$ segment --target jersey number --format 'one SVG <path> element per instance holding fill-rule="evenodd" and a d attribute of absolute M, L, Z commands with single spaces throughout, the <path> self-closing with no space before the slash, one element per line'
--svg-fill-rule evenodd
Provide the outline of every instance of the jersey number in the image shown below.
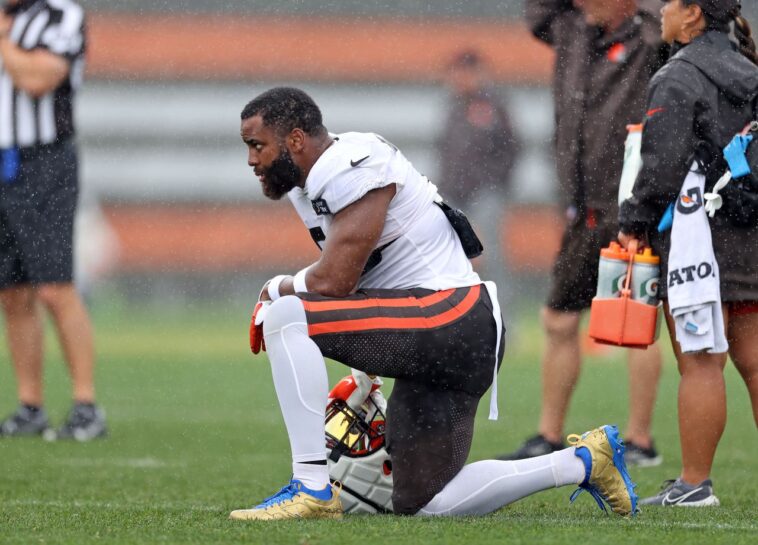
<path fill-rule="evenodd" d="M 365 275 L 379 264 L 382 260 L 381 252 L 391 244 L 394 240 L 376 249 L 371 253 L 363 270 L 361 276 Z M 323 250 L 321 243 L 327 239 L 322 228 L 317 226 L 309 229 L 312 238 L 317 245 L 319 250 Z"/>

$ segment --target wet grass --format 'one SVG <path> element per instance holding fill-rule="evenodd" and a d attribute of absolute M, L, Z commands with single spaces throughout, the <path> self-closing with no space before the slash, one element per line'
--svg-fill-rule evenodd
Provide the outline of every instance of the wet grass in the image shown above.
<path fill-rule="evenodd" d="M 272 388 L 267 360 L 250 356 L 246 344 L 247 313 L 235 308 L 195 308 L 178 311 L 135 310 L 110 306 L 96 308 L 99 396 L 108 412 L 111 436 L 106 440 L 89 444 L 45 443 L 37 439 L 0 440 L 0 544 L 62 543 L 81 545 L 93 543 L 252 543 L 314 545 L 366 543 L 418 544 L 427 543 L 688 543 L 755 543 L 758 535 L 758 435 L 751 419 L 746 391 L 733 368 L 728 368 L 729 420 L 712 476 L 723 507 L 689 511 L 648 509 L 631 522 L 603 515 L 588 496 L 568 504 L 569 488 L 537 494 L 487 517 L 437 520 L 393 517 L 347 517 L 341 521 L 308 521 L 273 524 L 235 524 L 226 520 L 229 510 L 253 504 L 286 482 L 290 469 L 287 440 Z M 539 334 L 533 312 L 516 323 L 500 378 L 501 418 L 497 423 L 486 420 L 488 395 L 481 406 L 471 460 L 485 458 L 513 448 L 536 427 L 539 395 Z M 626 371 L 621 352 L 612 351 L 588 360 L 568 421 L 569 431 L 580 431 L 605 423 L 624 423 L 626 408 Z M 677 374 L 669 356 L 663 378 L 655 420 L 655 436 L 666 461 L 661 467 L 633 471 L 642 495 L 654 493 L 663 479 L 676 477 L 679 466 L 675 397 Z M 68 380 L 57 348 L 50 340 L 46 376 L 49 412 L 57 424 L 68 408 Z M 0 357 L 0 411 L 10 411 L 13 406 L 13 381 L 5 351 Z M 345 373 L 339 365 L 329 365 L 333 380 Z"/>

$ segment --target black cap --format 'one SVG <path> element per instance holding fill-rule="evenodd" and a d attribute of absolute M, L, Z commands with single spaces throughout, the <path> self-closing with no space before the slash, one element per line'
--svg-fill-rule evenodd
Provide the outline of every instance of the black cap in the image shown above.
<path fill-rule="evenodd" d="M 734 17 L 741 5 L 740 0 L 691 0 L 688 4 L 695 4 L 701 7 L 704 14 L 719 23 L 729 23 Z"/>

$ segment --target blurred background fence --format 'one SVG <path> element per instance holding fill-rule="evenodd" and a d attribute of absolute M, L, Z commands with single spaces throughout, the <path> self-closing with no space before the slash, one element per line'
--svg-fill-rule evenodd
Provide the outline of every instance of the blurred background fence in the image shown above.
<path fill-rule="evenodd" d="M 553 204 L 557 199 L 552 149 L 551 52 L 531 37 L 522 22 L 522 1 L 397 1 L 369 2 L 353 0 L 303 1 L 225 0 L 221 1 L 80 0 L 89 13 L 88 79 L 78 99 L 78 124 L 82 143 L 84 211 L 79 229 L 84 289 L 109 289 L 135 300 L 163 303 L 201 297 L 253 298 L 263 280 L 276 272 L 293 271 L 316 259 L 316 249 L 287 202 L 265 202 L 239 139 L 239 111 L 249 99 L 274 84 L 303 86 L 321 106 L 327 127 L 334 132 L 353 130 L 378 132 L 397 144 L 421 171 L 434 180 L 439 170 L 434 144 L 444 122 L 446 91 L 440 83 L 446 62 L 462 48 L 477 48 L 490 63 L 498 94 L 502 95 L 523 146 L 515 171 L 509 214 L 478 228 L 497 231 L 509 270 L 510 292 L 530 297 L 541 295 L 560 232 L 560 221 Z M 755 21 L 755 2 L 747 2 L 746 9 Z"/>

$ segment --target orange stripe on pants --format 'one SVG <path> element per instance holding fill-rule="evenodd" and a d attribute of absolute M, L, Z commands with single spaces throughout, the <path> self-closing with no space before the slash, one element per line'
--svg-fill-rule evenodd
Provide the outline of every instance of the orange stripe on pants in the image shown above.
<path fill-rule="evenodd" d="M 412 307 L 425 308 L 440 302 L 448 298 L 454 293 L 455 288 L 437 292 L 423 297 L 417 298 L 413 297 L 387 298 L 354 299 L 338 300 L 331 299 L 323 301 L 312 301 L 302 300 L 304 307 L 307 312 L 320 312 L 340 310 L 348 310 L 386 307 L 384 308 Z"/>
<path fill-rule="evenodd" d="M 310 336 L 333 333 L 355 332 L 359 331 L 389 329 L 430 329 L 446 325 L 469 312 L 479 299 L 481 286 L 477 285 L 472 287 L 462 301 L 454 307 L 437 315 L 428 317 L 375 317 L 359 319 L 328 322 L 309 325 L 308 330 Z M 418 300 L 430 298 L 435 295 L 448 294 L 440 300 L 449 296 L 454 290 L 445 290 Z M 376 298 L 369 301 L 378 301 Z M 402 305 L 406 306 L 417 306 L 415 305 Z M 375 304 L 369 306 L 379 306 Z"/>

